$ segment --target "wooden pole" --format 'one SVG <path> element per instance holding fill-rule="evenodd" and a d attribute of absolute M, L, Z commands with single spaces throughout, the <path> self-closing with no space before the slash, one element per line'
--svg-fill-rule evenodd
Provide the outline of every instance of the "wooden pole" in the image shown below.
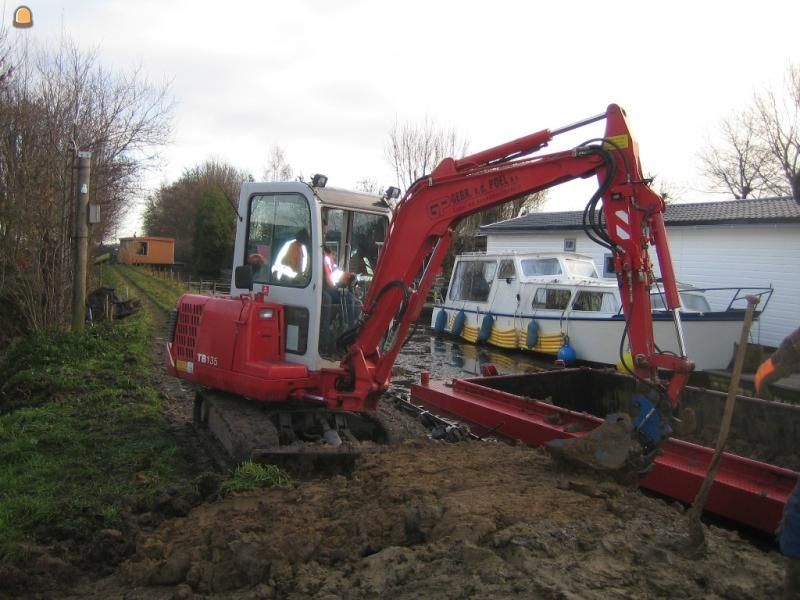
<path fill-rule="evenodd" d="M 705 533 L 700 520 L 703 509 L 719 466 L 730 429 L 736 397 L 747 348 L 748 337 L 755 310 L 760 298 L 756 296 L 747 296 L 747 306 L 742 328 L 739 346 L 738 346 L 730 381 L 721 424 L 715 450 L 711 460 L 704 480 L 687 515 L 689 535 L 689 541 L 692 551 L 698 553 L 703 552 L 706 546 Z"/>
<path fill-rule="evenodd" d="M 77 172 L 74 248 L 73 283 L 72 318 L 72 331 L 83 331 L 86 318 L 86 294 L 89 228 L 88 222 L 89 186 L 91 163 L 91 152 L 83 151 L 78 151 L 73 164 Z"/>

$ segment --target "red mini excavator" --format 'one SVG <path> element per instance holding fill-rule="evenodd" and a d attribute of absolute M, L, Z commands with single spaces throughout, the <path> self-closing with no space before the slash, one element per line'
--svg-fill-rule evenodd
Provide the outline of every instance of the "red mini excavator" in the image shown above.
<path fill-rule="evenodd" d="M 303 440 L 323 440 L 336 447 L 343 440 L 380 438 L 380 427 L 371 415 L 390 382 L 391 369 L 412 324 L 416 320 L 460 219 L 489 207 L 578 178 L 596 176 L 600 185 L 583 212 L 587 235 L 612 253 L 623 305 L 633 362 L 632 373 L 647 391 L 636 399 L 638 408 L 631 429 L 646 454 L 654 450 L 667 432 L 669 417 L 693 368 L 685 354 L 678 311 L 680 304 L 663 220 L 664 202 L 643 176 L 637 148 L 621 108 L 610 104 L 605 113 L 556 130 L 544 130 L 460 159 L 445 158 L 432 172 L 412 184 L 391 215 L 385 198 L 327 188 L 321 175 L 311 182 L 245 183 L 241 191 L 234 259 L 236 267 L 230 296 L 215 297 L 187 294 L 179 299 L 167 356 L 169 373 L 203 386 L 194 407 L 197 423 L 209 428 L 236 460 L 260 450 L 285 448 Z M 674 314 L 680 354 L 662 353 L 654 346 L 650 292 L 655 280 L 648 248 L 656 248 L 667 306 Z M 563 152 L 539 153 L 556 135 L 602 120 L 606 123 L 604 137 Z M 326 275 L 324 259 L 348 275 L 354 286 L 336 287 Z M 673 373 L 665 386 L 658 378 L 659 369 Z"/>

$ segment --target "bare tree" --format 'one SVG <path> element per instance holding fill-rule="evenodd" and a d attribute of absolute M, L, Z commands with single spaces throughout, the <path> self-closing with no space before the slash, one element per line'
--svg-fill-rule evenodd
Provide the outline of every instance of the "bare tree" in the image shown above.
<path fill-rule="evenodd" d="M 469 145 L 468 140 L 452 129 L 440 129 L 427 117 L 420 123 L 408 122 L 396 125 L 389 131 L 389 140 L 386 146 L 386 158 L 393 169 L 400 185 L 406 189 L 419 178 L 431 172 L 444 158 L 465 156 Z M 518 198 L 503 204 L 463 218 L 458 224 L 453 245 L 444 263 L 449 266 L 452 261 L 454 253 L 477 250 L 478 234 L 479 226 L 516 217 L 521 214 L 534 211 L 542 204 L 545 198 L 545 191 Z"/>
<path fill-rule="evenodd" d="M 383 193 L 383 189 L 379 185 L 375 179 L 370 177 L 364 177 L 356 183 L 355 189 L 363 192 L 377 195 L 381 195 Z"/>
<path fill-rule="evenodd" d="M 59 329 L 63 324 L 70 296 L 70 274 L 72 270 L 73 177 L 72 158 L 76 149 L 92 151 L 92 200 L 101 205 L 102 224 L 92 228 L 93 241 L 104 240 L 137 196 L 141 171 L 157 158 L 157 149 L 167 141 L 170 131 L 171 105 L 167 97 L 167 86 L 153 86 L 136 70 L 126 74 L 113 73 L 101 67 L 94 54 L 82 52 L 67 39 L 57 49 L 35 48 L 0 56 L 10 56 L 14 67 L 0 82 L 0 128 L 5 133 L 0 140 L 0 303 L 12 318 L 0 321 L 0 331 L 9 326 L 19 331 Z"/>
<path fill-rule="evenodd" d="M 421 123 L 406 122 L 402 124 L 396 123 L 389 133 L 389 139 L 385 149 L 386 159 L 395 172 L 398 183 L 406 190 L 420 177 L 431 172 L 440 161 L 447 157 L 459 157 L 466 154 L 469 143 L 452 129 L 439 129 L 427 116 Z"/>
<path fill-rule="evenodd" d="M 792 194 L 800 166 L 800 65 L 792 65 L 787 70 L 783 90 L 779 92 L 769 89 L 756 93 L 751 106 L 721 121 L 719 140 L 706 142 L 706 147 L 700 154 L 701 170 L 711 183 L 713 190 L 732 194 L 737 199 L 750 197 L 779 196 Z"/>
<path fill-rule="evenodd" d="M 737 199 L 743 199 L 749 196 L 760 197 L 771 194 L 770 180 L 774 181 L 776 175 L 772 156 L 768 148 L 762 143 L 759 133 L 759 121 L 753 112 L 747 111 L 722 120 L 719 128 L 720 140 L 715 144 L 709 141 L 699 155 L 703 171 L 712 183 L 716 191 L 732 195 Z"/>
<path fill-rule="evenodd" d="M 284 151 L 280 146 L 276 145 L 270 149 L 269 155 L 268 164 L 264 172 L 264 179 L 267 181 L 288 181 L 292 180 L 294 172 L 292 167 L 286 160 Z"/>
<path fill-rule="evenodd" d="M 759 131 L 762 142 L 768 147 L 774 161 L 773 166 L 782 176 L 781 180 L 770 181 L 771 190 L 775 195 L 791 195 L 800 168 L 800 65 L 790 65 L 785 76 L 783 94 L 778 94 L 770 89 L 756 95 L 754 105 L 755 114 L 759 120 Z"/>

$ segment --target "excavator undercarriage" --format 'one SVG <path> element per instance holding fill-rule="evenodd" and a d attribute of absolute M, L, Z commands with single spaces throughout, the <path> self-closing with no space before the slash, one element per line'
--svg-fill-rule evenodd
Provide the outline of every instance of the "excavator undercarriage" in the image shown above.
<path fill-rule="evenodd" d="M 378 414 L 329 411 L 326 407 L 314 406 L 299 407 L 295 404 L 278 405 L 258 403 L 235 395 L 204 387 L 196 392 L 193 414 L 194 427 L 208 442 L 215 443 L 220 452 L 216 453 L 226 468 L 247 460 L 277 465 L 297 475 L 310 474 L 345 474 L 351 472 L 358 455 L 372 444 L 386 444 L 398 437 L 392 436 Z"/>

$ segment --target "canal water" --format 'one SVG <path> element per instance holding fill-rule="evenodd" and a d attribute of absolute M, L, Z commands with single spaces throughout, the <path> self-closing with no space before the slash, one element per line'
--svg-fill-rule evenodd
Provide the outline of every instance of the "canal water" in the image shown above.
<path fill-rule="evenodd" d="M 401 385 L 419 382 L 419 376 L 422 371 L 429 371 L 431 380 L 447 380 L 479 376 L 482 364 L 493 364 L 501 375 L 539 372 L 552 367 L 552 360 L 546 360 L 539 356 L 518 351 L 509 351 L 491 347 L 474 345 L 449 336 L 439 337 L 433 334 L 429 327 L 420 326 L 412 335 L 397 358 L 393 371 L 393 383 Z"/>

